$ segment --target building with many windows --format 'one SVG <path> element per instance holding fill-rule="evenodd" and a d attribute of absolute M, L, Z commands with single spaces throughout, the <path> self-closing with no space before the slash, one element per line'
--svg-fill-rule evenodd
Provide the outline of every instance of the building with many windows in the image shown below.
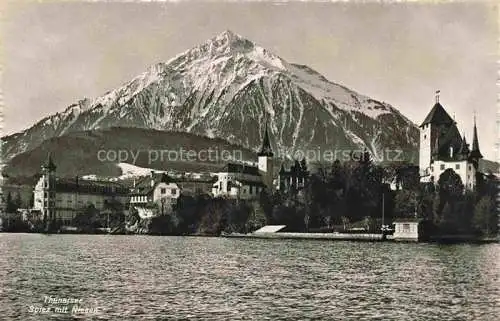
<path fill-rule="evenodd" d="M 78 178 L 70 179 L 57 178 L 56 173 L 56 167 L 52 159 L 49 154 L 47 161 L 42 166 L 42 174 L 34 188 L 33 193 L 34 198 L 33 211 L 39 211 L 43 219 L 50 222 L 56 220 L 62 221 L 63 225 L 70 225 L 74 217 L 83 209 L 91 205 L 98 210 L 104 210 L 108 204 L 119 203 L 125 208 L 129 200 L 129 190 L 117 183 L 113 182 L 108 182 L 84 180 Z"/>

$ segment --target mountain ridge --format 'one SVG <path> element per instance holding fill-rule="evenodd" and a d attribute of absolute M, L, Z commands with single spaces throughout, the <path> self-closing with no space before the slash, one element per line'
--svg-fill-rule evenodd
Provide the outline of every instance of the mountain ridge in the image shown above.
<path fill-rule="evenodd" d="M 255 150 L 259 148 L 265 121 L 269 122 L 273 148 L 290 157 L 298 150 L 325 149 L 339 146 L 351 148 L 366 148 L 376 155 L 387 149 L 416 149 L 418 145 L 418 131 L 415 124 L 390 105 L 370 98 L 329 80 L 308 66 L 288 62 L 264 48 L 230 31 L 226 31 L 168 60 L 150 66 L 146 71 L 119 87 L 93 99 L 85 98 L 57 113 L 46 117 L 24 131 L 3 137 L 3 156 L 6 160 L 37 147 L 45 140 L 72 132 L 109 128 L 114 126 L 143 128 L 170 131 L 183 131 L 202 136 L 223 138 L 233 143 Z"/>

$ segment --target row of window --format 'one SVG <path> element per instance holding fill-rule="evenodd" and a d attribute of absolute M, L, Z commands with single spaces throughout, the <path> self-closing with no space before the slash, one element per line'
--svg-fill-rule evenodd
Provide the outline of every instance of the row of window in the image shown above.
<path fill-rule="evenodd" d="M 173 188 L 172 190 L 171 188 L 171 195 L 177 195 L 177 189 Z M 161 188 L 160 191 L 161 194 L 163 195 L 167 193 L 166 188 Z"/>
<path fill-rule="evenodd" d="M 444 164 L 440 164 L 440 170 L 442 171 L 446 169 L 446 165 Z M 455 164 L 455 169 L 458 170 L 460 169 L 460 164 Z M 472 170 L 472 165 L 469 164 L 469 170 Z M 434 171 L 434 167 L 432 165 L 431 167 L 431 171 Z"/>
<path fill-rule="evenodd" d="M 248 193 L 249 194 L 259 194 L 263 189 L 263 188 L 258 186 L 248 185 L 248 190 L 245 186 L 241 188 L 241 193 L 244 194 Z M 223 184 L 220 181 L 219 184 L 215 186 L 217 189 L 217 190 L 221 191 L 222 189 L 221 185 Z M 230 191 L 230 189 L 229 184 L 226 184 L 226 188 L 225 192 L 229 193 Z"/>
<path fill-rule="evenodd" d="M 70 199 L 67 199 L 66 202 L 67 204 L 71 204 L 74 202 Z M 96 204 L 100 205 L 102 202 L 98 200 L 94 202 L 96 203 L 94 204 Z M 57 203 L 61 203 L 64 201 L 61 199 L 57 199 Z M 83 202 L 82 200 L 78 200 L 78 204 L 82 204 Z M 105 202 L 106 204 L 106 201 Z"/>
<path fill-rule="evenodd" d="M 142 202 L 144 203 L 152 200 L 151 199 L 151 198 L 146 197 L 148 196 L 132 196 L 131 198 L 131 202 L 134 203 L 142 203 Z"/>

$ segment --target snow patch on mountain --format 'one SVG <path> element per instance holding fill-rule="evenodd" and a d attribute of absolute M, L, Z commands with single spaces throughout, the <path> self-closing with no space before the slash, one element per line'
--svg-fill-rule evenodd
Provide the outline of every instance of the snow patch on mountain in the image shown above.
<path fill-rule="evenodd" d="M 266 119 L 270 126 L 274 147 L 280 150 L 292 150 L 310 145 L 320 145 L 333 142 L 368 146 L 372 148 L 389 144 L 418 145 L 416 126 L 389 105 L 372 99 L 331 81 L 309 67 L 290 63 L 264 48 L 230 31 L 226 31 L 164 63 L 155 64 L 129 82 L 94 99 L 84 99 L 61 112 L 46 118 L 20 135 L 11 135 L 4 151 L 8 158 L 37 146 L 46 139 L 63 135 L 69 132 L 117 126 L 147 128 L 171 131 L 182 131 L 219 138 L 257 150 L 262 138 L 262 132 Z M 378 135 L 376 144 L 368 141 L 373 126 L 383 127 L 384 131 Z M 394 137 L 405 137 L 405 141 L 397 142 Z M 404 135 L 395 135 L 400 130 Z"/>
<path fill-rule="evenodd" d="M 166 173 L 166 171 L 162 171 L 156 170 L 150 168 L 146 168 L 134 165 L 127 163 L 118 163 L 117 165 L 121 170 L 122 174 L 119 177 L 119 179 L 124 179 L 138 177 L 150 175 L 153 170 L 156 173 Z"/>

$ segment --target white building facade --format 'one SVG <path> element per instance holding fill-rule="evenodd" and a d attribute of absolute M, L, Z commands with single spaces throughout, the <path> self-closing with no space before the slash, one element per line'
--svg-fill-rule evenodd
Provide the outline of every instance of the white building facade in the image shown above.
<path fill-rule="evenodd" d="M 212 186 L 212 195 L 215 197 L 225 197 L 239 199 L 257 199 L 265 188 L 270 192 L 274 191 L 274 155 L 271 146 L 268 132 L 267 123 L 266 123 L 262 145 L 258 155 L 258 163 L 257 167 L 245 164 L 229 163 L 216 174 L 217 179 Z"/>
<path fill-rule="evenodd" d="M 245 199 L 257 199 L 262 191 L 266 186 L 260 173 L 258 167 L 241 164 L 228 163 L 220 172 L 216 173 L 217 180 L 212 187 L 212 195 L 215 197 L 223 197 Z"/>
<path fill-rule="evenodd" d="M 165 174 L 156 175 L 153 171 L 150 176 L 144 178 L 133 187 L 130 197 L 130 205 L 136 208 L 140 213 L 145 212 L 151 212 L 146 209 L 151 205 L 157 206 L 161 215 L 167 214 L 171 213 L 181 194 L 181 190 L 178 184 L 174 182 Z"/>

